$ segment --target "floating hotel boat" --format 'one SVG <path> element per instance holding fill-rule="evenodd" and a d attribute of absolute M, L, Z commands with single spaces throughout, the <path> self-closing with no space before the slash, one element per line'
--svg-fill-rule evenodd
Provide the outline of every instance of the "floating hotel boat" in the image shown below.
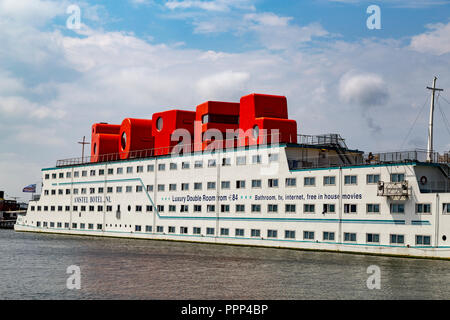
<path fill-rule="evenodd" d="M 183 241 L 222 244 L 230 244 L 409 256 L 450 258 L 450 169 L 448 156 L 433 152 L 433 121 L 435 80 L 432 89 L 428 150 L 375 154 L 349 149 L 338 133 L 314 136 L 298 135 L 296 121 L 288 119 L 287 100 L 282 96 L 252 94 L 242 97 L 239 103 L 206 102 L 196 107 L 196 111 L 173 110 L 154 114 L 151 119 L 124 119 L 121 125 L 99 123 L 92 125 L 91 156 L 58 161 L 55 167 L 42 169 L 43 191 L 39 200 L 30 202 L 26 214 L 20 215 L 15 226 L 16 231 Z"/>

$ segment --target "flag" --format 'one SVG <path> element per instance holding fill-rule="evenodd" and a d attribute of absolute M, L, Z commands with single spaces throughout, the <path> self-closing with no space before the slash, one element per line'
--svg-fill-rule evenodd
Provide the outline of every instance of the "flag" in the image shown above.
<path fill-rule="evenodd" d="M 34 193 L 36 192 L 36 184 L 32 184 L 27 186 L 23 189 L 23 192 Z"/>

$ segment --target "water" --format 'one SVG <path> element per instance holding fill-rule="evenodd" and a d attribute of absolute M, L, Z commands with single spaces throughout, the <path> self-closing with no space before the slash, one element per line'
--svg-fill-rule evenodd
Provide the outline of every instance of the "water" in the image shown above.
<path fill-rule="evenodd" d="M 0 299 L 244 299 L 433 299 L 450 299 L 450 261 L 384 257 L 278 249 L 157 241 L 17 233 L 11 230 L 0 230 Z M 66 288 L 67 266 L 76 265 L 81 268 L 81 290 L 70 290 Z M 368 277 L 367 268 L 375 264 L 381 269 L 381 289 L 368 290 L 366 283 Z"/>

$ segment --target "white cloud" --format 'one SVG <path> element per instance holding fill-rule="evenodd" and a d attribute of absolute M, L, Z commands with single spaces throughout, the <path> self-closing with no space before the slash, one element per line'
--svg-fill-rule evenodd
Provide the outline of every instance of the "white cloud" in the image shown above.
<path fill-rule="evenodd" d="M 426 25 L 429 31 L 419 35 L 413 36 L 410 44 L 410 48 L 417 51 L 439 55 L 450 53 L 450 22 L 446 24 L 441 23 Z"/>
<path fill-rule="evenodd" d="M 342 100 L 347 103 L 350 103 L 365 107 L 370 107 L 374 106 L 385 105 L 388 100 L 389 95 L 386 84 L 380 75 L 374 74 L 355 74 L 347 73 L 341 78 L 339 88 L 339 93 Z"/>
<path fill-rule="evenodd" d="M 250 78 L 249 74 L 245 72 L 235 72 L 231 71 L 226 71 L 216 74 L 204 77 L 197 81 L 197 85 L 200 96 L 204 98 L 202 99 L 211 100 L 207 97 L 216 97 L 213 99 L 231 99 L 240 95 L 245 95 L 247 88 L 247 84 Z"/>
<path fill-rule="evenodd" d="M 165 4 L 166 7 L 172 10 L 181 9 L 198 9 L 207 11 L 218 12 L 227 12 L 235 8 L 238 9 L 255 10 L 251 0 L 213 0 L 209 1 L 195 0 L 174 0 L 172 1 L 167 1 Z"/>

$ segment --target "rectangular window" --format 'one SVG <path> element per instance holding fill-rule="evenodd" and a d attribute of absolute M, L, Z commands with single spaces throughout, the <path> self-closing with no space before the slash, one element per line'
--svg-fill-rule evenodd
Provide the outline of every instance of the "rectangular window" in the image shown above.
<path fill-rule="evenodd" d="M 278 179 L 268 179 L 268 187 L 270 188 L 274 188 L 278 187 Z"/>
<path fill-rule="evenodd" d="M 141 173 L 145 171 L 144 170 L 143 166 L 137 166 L 136 170 L 137 168 L 137 173 Z"/>
<path fill-rule="evenodd" d="M 107 193 L 113 193 L 113 187 L 107 187 Z"/>
<path fill-rule="evenodd" d="M 313 204 L 304 204 L 304 213 L 315 213 L 315 205 Z"/>
<path fill-rule="evenodd" d="M 246 157 L 244 156 L 238 156 L 236 159 L 236 165 L 245 165 L 246 163 Z"/>
<path fill-rule="evenodd" d="M 405 213 L 405 209 L 404 204 L 400 203 L 391 203 L 390 206 L 390 212 L 394 214 L 396 213 L 400 213 L 401 214 Z"/>
<path fill-rule="evenodd" d="M 261 205 L 257 204 L 252 204 L 251 207 L 251 212 L 256 213 L 260 213 L 261 211 Z"/>
<path fill-rule="evenodd" d="M 220 231 L 220 235 L 224 236 L 228 236 L 229 234 L 229 229 L 227 228 L 221 228 Z"/>
<path fill-rule="evenodd" d="M 158 191 L 160 191 L 160 192 L 165 190 L 165 185 L 163 184 L 158 184 Z"/>
<path fill-rule="evenodd" d="M 96 171 L 94 170 L 90 170 L 90 176 L 95 176 Z"/>
<path fill-rule="evenodd" d="M 275 154 L 269 154 L 269 162 L 277 162 L 279 157 L 279 154 L 277 153 Z"/>
<path fill-rule="evenodd" d="M 87 177 L 87 172 L 88 171 L 84 170 L 82 172 L 82 177 Z"/>
<path fill-rule="evenodd" d="M 395 234 L 391 234 L 390 237 L 390 243 L 393 244 L 404 244 L 404 235 Z"/>
<path fill-rule="evenodd" d="M 161 171 L 165 171 L 165 164 L 161 163 L 163 164 L 158 164 L 158 170 Z"/>
<path fill-rule="evenodd" d="M 199 227 L 193 227 L 193 234 L 199 235 L 200 233 L 201 235 L 201 228 Z"/>
<path fill-rule="evenodd" d="M 215 212 L 215 205 L 207 205 L 207 212 Z"/>
<path fill-rule="evenodd" d="M 231 166 L 231 158 L 222 158 L 222 166 Z"/>
<path fill-rule="evenodd" d="M 187 234 L 188 232 L 188 227 L 180 227 L 180 234 Z"/>
<path fill-rule="evenodd" d="M 152 164 L 148 165 L 147 166 L 147 172 L 153 172 L 154 170 L 154 165 Z"/>
<path fill-rule="evenodd" d="M 416 235 L 416 245 L 421 245 L 430 246 L 431 244 L 431 238 L 430 236 L 420 235 Z"/>
<path fill-rule="evenodd" d="M 208 182 L 207 184 L 207 188 L 208 190 L 212 190 L 216 189 L 216 182 Z"/>
<path fill-rule="evenodd" d="M 194 168 L 203 168 L 203 161 L 195 161 L 194 166 Z"/>
<path fill-rule="evenodd" d="M 190 167 L 190 163 L 188 162 L 182 162 L 182 169 L 189 169 Z"/>
<path fill-rule="evenodd" d="M 153 190 L 153 185 L 147 185 L 146 189 L 147 189 L 148 192 L 152 192 Z"/>
<path fill-rule="evenodd" d="M 237 180 L 236 183 L 236 189 L 241 189 L 245 188 L 245 180 Z"/>
<path fill-rule="evenodd" d="M 104 174 L 104 169 L 99 169 L 99 176 L 103 176 Z"/>
<path fill-rule="evenodd" d="M 168 229 L 168 233 L 175 233 L 175 227 L 173 226 L 169 226 Z"/>
<path fill-rule="evenodd" d="M 222 181 L 221 184 L 221 188 L 224 189 L 230 189 L 230 181 Z"/>
<path fill-rule="evenodd" d="M 367 211 L 367 213 L 378 213 L 376 214 L 380 213 L 380 204 L 368 204 L 366 205 Z"/>
<path fill-rule="evenodd" d="M 261 235 L 261 233 L 259 229 L 251 229 L 251 237 L 260 237 Z"/>
<path fill-rule="evenodd" d="M 346 233 L 348 232 L 344 233 L 344 241 L 351 242 L 356 242 L 356 233 Z"/>
<path fill-rule="evenodd" d="M 285 207 L 285 212 L 288 213 L 295 213 L 296 211 L 296 205 L 294 204 L 286 204 Z"/>
<path fill-rule="evenodd" d="M 304 180 L 304 185 L 307 186 L 315 186 L 315 177 L 305 177 Z"/>
<path fill-rule="evenodd" d="M 296 185 L 296 178 L 286 178 L 286 187 L 295 187 Z"/>
<path fill-rule="evenodd" d="M 158 205 L 157 208 L 158 212 L 164 212 L 164 205 Z"/>
<path fill-rule="evenodd" d="M 209 226 L 206 230 L 206 234 L 209 235 L 214 235 L 215 233 L 215 228 L 210 228 Z"/>
<path fill-rule="evenodd" d="M 323 204 L 323 212 L 321 213 L 335 213 L 335 204 Z"/>
<path fill-rule="evenodd" d="M 252 180 L 252 188 L 261 188 L 262 186 L 262 181 L 258 179 L 259 180 Z"/>
<path fill-rule="evenodd" d="M 202 190 L 202 184 L 201 182 L 198 182 L 194 183 L 194 190 Z"/>
<path fill-rule="evenodd" d="M 148 212 L 152 212 L 153 210 L 153 206 L 151 205 L 146 205 L 146 211 Z"/>
<path fill-rule="evenodd" d="M 135 210 L 137 212 L 142 212 L 142 206 L 140 205 L 136 205 Z"/>
<path fill-rule="evenodd" d="M 181 190 L 184 191 L 188 191 L 189 189 L 189 183 L 182 183 L 181 186 Z"/>
<path fill-rule="evenodd" d="M 295 231 L 291 230 L 285 230 L 285 239 L 295 239 Z"/>
<path fill-rule="evenodd" d="M 169 191 L 176 191 L 176 184 L 169 184 Z"/>
<path fill-rule="evenodd" d="M 116 172 L 118 173 L 116 174 L 123 174 L 123 168 L 119 167 L 121 168 L 117 168 Z"/>
<path fill-rule="evenodd" d="M 236 204 L 236 212 L 238 213 L 245 212 L 245 205 L 241 204 Z"/>
<path fill-rule="evenodd" d="M 128 167 L 126 168 L 127 174 L 129 174 L 133 173 L 133 167 Z"/>
<path fill-rule="evenodd" d="M 312 231 L 304 231 L 303 234 L 303 239 L 306 240 L 314 240 L 314 232 Z"/>
<path fill-rule="evenodd" d="M 344 204 L 344 213 L 357 213 L 357 205 L 355 204 Z"/>
<path fill-rule="evenodd" d="M 157 226 L 157 232 L 159 233 L 163 233 L 164 231 L 164 227 L 162 226 Z"/>
<path fill-rule="evenodd" d="M 176 170 L 177 168 L 177 164 L 175 163 L 170 163 L 169 168 L 171 170 Z"/>
<path fill-rule="evenodd" d="M 116 189 L 116 193 L 122 193 L 122 186 L 117 186 Z"/>
<path fill-rule="evenodd" d="M 107 172 L 108 175 L 113 175 L 114 173 L 114 169 L 113 168 L 109 168 Z"/>
<path fill-rule="evenodd" d="M 261 155 L 253 155 L 252 158 L 252 162 L 253 164 L 257 164 L 261 163 Z"/>
<path fill-rule="evenodd" d="M 102 224 L 97 224 L 97 230 L 102 230 Z"/>
<path fill-rule="evenodd" d="M 356 185 L 357 183 L 357 176 L 355 175 L 348 175 L 344 176 L 344 184 L 347 185 Z"/>
<path fill-rule="evenodd" d="M 416 206 L 416 213 L 421 214 L 427 214 L 431 213 L 431 204 L 427 203 L 417 203 Z"/>
<path fill-rule="evenodd" d="M 212 159 L 208 160 L 208 167 L 216 167 L 216 161 L 215 159 Z"/>
<path fill-rule="evenodd" d="M 226 204 L 222 204 L 221 207 L 221 212 L 230 212 L 230 206 Z"/>
<path fill-rule="evenodd" d="M 74 172 L 74 177 L 78 178 L 79 176 L 79 172 L 77 171 Z"/>
<path fill-rule="evenodd" d="M 391 182 L 401 182 L 405 181 L 405 174 L 403 173 L 394 173 L 396 174 L 391 174 Z"/>
<path fill-rule="evenodd" d="M 368 174 L 366 177 L 366 183 L 369 184 L 377 184 L 380 179 L 380 175 L 378 174 Z"/>
<path fill-rule="evenodd" d="M 369 243 L 379 243 L 379 234 L 377 234 L 367 233 L 366 236 L 366 242 Z"/>
<path fill-rule="evenodd" d="M 235 236 L 243 237 L 244 235 L 244 229 L 236 228 L 235 231 Z"/>
<path fill-rule="evenodd" d="M 152 226 L 146 225 L 145 231 L 148 232 L 152 232 Z"/>
<path fill-rule="evenodd" d="M 277 213 L 278 211 L 278 205 L 276 204 L 268 204 L 268 213 Z"/>
<path fill-rule="evenodd" d="M 126 193 L 131 193 L 132 191 L 132 186 L 126 186 Z"/>
<path fill-rule="evenodd" d="M 326 241 L 334 241 L 335 239 L 335 233 L 333 232 L 323 232 L 323 240 Z"/>
<path fill-rule="evenodd" d="M 180 205 L 180 211 L 181 213 L 185 213 L 189 211 L 188 209 L 188 205 Z"/>
<path fill-rule="evenodd" d="M 200 205 L 194 205 L 194 212 L 201 212 L 202 211 L 201 207 L 203 206 Z"/>
<path fill-rule="evenodd" d="M 270 238 L 277 238 L 277 230 L 267 230 L 267 237 Z"/>

